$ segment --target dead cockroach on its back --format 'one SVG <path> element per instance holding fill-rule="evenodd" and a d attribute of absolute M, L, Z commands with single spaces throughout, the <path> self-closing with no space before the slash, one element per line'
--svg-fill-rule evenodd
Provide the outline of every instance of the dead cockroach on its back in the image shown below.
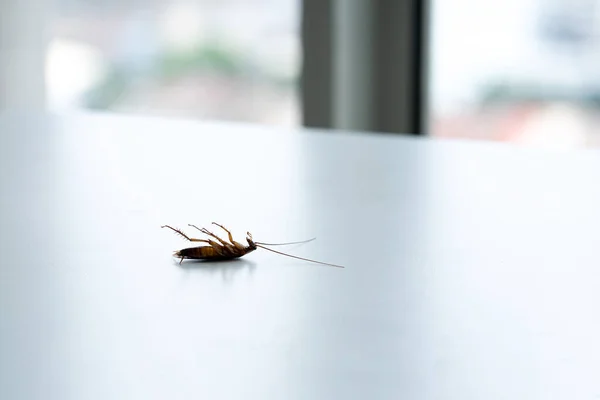
<path fill-rule="evenodd" d="M 243 256 L 259 248 L 264 249 L 282 255 L 318 264 L 341 268 L 345 268 L 343 266 L 317 261 L 284 253 L 271 249 L 265 246 L 284 245 L 309 242 L 315 238 L 304 241 L 275 244 L 263 243 L 254 241 L 251 234 L 247 232 L 247 246 L 238 242 L 234 241 L 231 232 L 220 224 L 213 222 L 213 224 L 224 230 L 228 235 L 229 242 L 223 239 L 204 228 L 199 228 L 191 223 L 189 226 L 194 227 L 204 234 L 217 240 L 192 238 L 188 236 L 179 229 L 174 228 L 168 225 L 164 225 L 160 228 L 169 228 L 186 239 L 191 242 L 200 242 L 207 243 L 209 245 L 187 248 L 175 252 L 174 256 L 180 258 L 180 263 L 185 259 L 198 259 L 211 261 L 235 259 Z"/>

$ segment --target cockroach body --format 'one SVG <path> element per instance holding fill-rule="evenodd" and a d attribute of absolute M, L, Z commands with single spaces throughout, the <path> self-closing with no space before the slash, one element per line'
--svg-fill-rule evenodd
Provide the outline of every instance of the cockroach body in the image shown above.
<path fill-rule="evenodd" d="M 284 253 L 265 247 L 267 245 L 282 245 L 304 243 L 315 239 L 298 242 L 294 242 L 275 244 L 263 243 L 254 241 L 250 232 L 247 232 L 246 240 L 248 244 L 247 246 L 234 240 L 230 231 L 218 223 L 212 223 L 224 230 L 228 236 L 229 242 L 223 239 L 204 228 L 199 228 L 191 223 L 189 226 L 193 227 L 204 234 L 217 240 L 192 238 L 188 236 L 179 229 L 174 228 L 168 225 L 164 225 L 160 228 L 169 228 L 186 239 L 191 242 L 199 242 L 208 243 L 208 246 L 202 246 L 186 248 L 174 252 L 174 256 L 180 258 L 180 264 L 185 259 L 192 259 L 214 261 L 235 259 L 243 256 L 255 250 L 259 247 L 278 254 L 310 262 L 336 267 L 343 268 L 343 266 L 312 260 Z"/>

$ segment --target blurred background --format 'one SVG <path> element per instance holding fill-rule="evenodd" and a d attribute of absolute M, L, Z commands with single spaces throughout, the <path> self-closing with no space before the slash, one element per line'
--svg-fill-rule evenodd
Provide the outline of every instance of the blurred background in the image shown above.
<path fill-rule="evenodd" d="M 438 138 L 464 138 L 560 148 L 600 146 L 600 0 L 429 0 L 381 0 L 377 2 L 333 0 L 0 0 L 0 107 L 5 108 L 39 108 L 61 113 L 85 110 L 141 115 L 170 116 L 255 123 L 286 127 L 302 126 L 426 135 Z"/>

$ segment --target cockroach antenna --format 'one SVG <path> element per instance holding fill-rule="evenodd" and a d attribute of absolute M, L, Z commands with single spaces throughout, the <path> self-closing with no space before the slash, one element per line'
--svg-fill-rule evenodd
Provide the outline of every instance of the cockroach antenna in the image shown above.
<path fill-rule="evenodd" d="M 290 242 L 282 243 L 268 243 L 260 242 L 256 242 L 254 243 L 258 245 L 273 246 L 278 246 L 287 245 L 300 244 L 307 243 L 315 240 L 317 238 L 312 238 L 310 239 L 309 239 L 301 241 Z"/>
<path fill-rule="evenodd" d="M 269 248 L 257 243 L 255 243 L 257 246 L 263 249 L 282 255 L 293 258 L 310 262 L 339 268 L 344 268 L 343 266 L 329 263 L 322 262 L 297 256 L 296 256 L 278 251 Z"/>

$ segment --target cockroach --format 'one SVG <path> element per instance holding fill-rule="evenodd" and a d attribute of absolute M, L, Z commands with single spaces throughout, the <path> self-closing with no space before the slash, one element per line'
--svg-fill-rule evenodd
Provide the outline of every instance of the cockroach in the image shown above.
<path fill-rule="evenodd" d="M 199 228 L 192 224 L 187 224 L 198 230 L 204 234 L 217 240 L 192 238 L 188 236 L 179 229 L 166 225 L 161 226 L 161 228 L 168 228 L 181 236 L 191 242 L 199 242 L 208 243 L 208 246 L 202 246 L 187 248 L 174 252 L 173 257 L 180 257 L 180 265 L 184 259 L 199 259 L 211 261 L 235 259 L 243 256 L 259 248 L 264 249 L 282 255 L 310 262 L 334 267 L 345 268 L 342 266 L 318 261 L 296 256 L 271 249 L 265 246 L 286 245 L 304 243 L 314 240 L 314 238 L 304 241 L 272 244 L 272 243 L 255 242 L 252 237 L 251 233 L 247 232 L 247 246 L 235 241 L 230 231 L 220 224 L 213 222 L 213 224 L 221 228 L 227 233 L 229 241 L 228 242 L 205 228 Z"/>

